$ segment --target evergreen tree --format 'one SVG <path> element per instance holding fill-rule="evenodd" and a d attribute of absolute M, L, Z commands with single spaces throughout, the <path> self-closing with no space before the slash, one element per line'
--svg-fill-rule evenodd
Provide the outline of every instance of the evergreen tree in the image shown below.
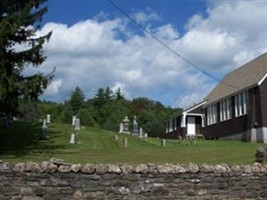
<path fill-rule="evenodd" d="M 68 102 L 70 106 L 72 112 L 75 116 L 77 114 L 84 104 L 85 102 L 85 96 L 82 90 L 77 86 L 74 91 L 73 90 L 69 101 L 70 102 Z"/>
<path fill-rule="evenodd" d="M 106 102 L 105 90 L 103 88 L 99 88 L 97 91 L 93 100 L 94 100 L 94 106 L 97 108 L 95 109 L 99 109 L 103 107 L 103 106 Z"/>
<path fill-rule="evenodd" d="M 121 92 L 120 88 L 118 88 L 115 93 L 115 99 L 118 100 L 125 100 L 125 98 L 123 94 Z"/>
<path fill-rule="evenodd" d="M 18 104 L 20 99 L 32 100 L 31 99 L 36 100 L 38 97 L 47 87 L 52 78 L 52 74 L 46 75 L 40 72 L 32 75 L 27 75 L 21 73 L 27 67 L 38 67 L 44 62 L 46 57 L 42 53 L 43 44 L 48 41 L 51 35 L 51 32 L 37 38 L 35 34 L 41 23 L 42 17 L 47 11 L 47 7 L 43 6 L 43 3 L 47 0 L 0 0 L 0 77 L 0 112 L 10 115 L 16 114 L 18 111 Z"/>
<path fill-rule="evenodd" d="M 106 86 L 105 91 L 104 93 L 105 99 L 106 102 L 110 101 L 113 97 L 113 91 L 109 88 L 111 87 L 107 87 Z"/>

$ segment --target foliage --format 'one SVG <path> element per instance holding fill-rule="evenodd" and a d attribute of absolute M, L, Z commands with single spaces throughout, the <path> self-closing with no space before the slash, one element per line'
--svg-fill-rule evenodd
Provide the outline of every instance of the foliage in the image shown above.
<path fill-rule="evenodd" d="M 85 101 L 85 96 L 82 90 L 77 86 L 73 92 L 71 94 L 70 99 L 68 103 L 70 107 L 71 111 L 74 115 L 76 115 L 82 107 Z"/>
<path fill-rule="evenodd" d="M 115 93 L 115 99 L 118 100 L 125 100 L 125 98 L 120 89 L 121 88 L 118 88 Z"/>
<path fill-rule="evenodd" d="M 39 119 L 43 119 L 46 118 L 46 115 L 49 114 L 51 115 L 51 121 L 54 122 L 61 122 L 61 114 L 65 108 L 63 104 L 54 102 L 44 101 L 42 102 L 38 102 L 38 108 L 37 112 L 38 116 Z"/>
<path fill-rule="evenodd" d="M 143 97 L 137 98 L 131 101 L 125 99 L 123 93 L 122 95 L 119 88 L 114 95 L 112 91 L 109 87 L 103 88 L 99 88 L 93 99 L 89 99 L 85 102 L 85 96 L 83 91 L 78 87 L 71 93 L 70 100 L 63 104 L 59 104 L 57 109 L 57 103 L 40 102 L 40 108 L 43 110 L 42 115 L 50 113 L 52 118 L 59 119 L 57 121 L 70 124 L 73 114 L 80 118 L 82 125 L 93 127 L 100 127 L 108 130 L 117 131 L 119 130 L 119 126 L 125 116 L 128 116 L 132 123 L 134 115 L 137 116 L 137 121 L 139 124 L 149 136 L 158 137 L 162 137 L 165 130 L 164 123 L 170 116 L 177 115 L 181 112 L 181 109 L 173 109 L 169 107 L 166 107 L 159 102 Z M 52 108 L 55 112 L 51 112 Z"/>
<path fill-rule="evenodd" d="M 46 75 L 40 72 L 33 74 L 26 74 L 21 72 L 27 67 L 32 67 L 36 68 L 44 62 L 46 58 L 43 54 L 42 48 L 44 43 L 48 41 L 52 33 L 51 31 L 45 35 L 36 37 L 36 32 L 40 25 L 43 16 L 47 11 L 47 7 L 43 6 L 43 3 L 47 0 L 1 0 L 0 3 L 0 80 L 0 112 L 10 115 L 19 113 L 19 103 L 20 99 L 27 100 L 36 100 L 38 97 L 47 87 L 52 78 L 52 74 Z"/>
<path fill-rule="evenodd" d="M 91 127 L 96 127 L 100 126 L 98 124 L 93 117 L 92 112 L 91 114 L 90 109 L 86 108 L 82 108 L 82 110 L 81 108 L 77 114 L 77 116 L 80 120 L 81 118 L 81 125 L 83 125 Z"/>

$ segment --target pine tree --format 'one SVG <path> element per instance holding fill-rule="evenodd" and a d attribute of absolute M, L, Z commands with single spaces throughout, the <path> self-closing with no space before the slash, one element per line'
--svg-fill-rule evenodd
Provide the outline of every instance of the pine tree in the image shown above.
<path fill-rule="evenodd" d="M 20 99 L 32 100 L 36 100 L 40 94 L 42 94 L 52 79 L 52 74 L 44 75 L 43 73 L 39 72 L 28 76 L 22 73 L 25 68 L 30 67 L 38 68 L 46 59 L 42 52 L 43 44 L 48 41 L 52 33 L 51 31 L 45 35 L 36 38 L 36 32 L 40 26 L 42 17 L 47 11 L 47 7 L 42 5 L 47 1 L 45 0 L 0 0 L 0 112 L 1 112 L 7 115 L 12 115 L 18 113 L 18 104 Z"/>
<path fill-rule="evenodd" d="M 125 98 L 123 94 L 121 92 L 120 88 L 118 88 L 115 93 L 115 99 L 118 100 L 125 100 Z"/>
<path fill-rule="evenodd" d="M 109 88 L 111 87 L 106 87 L 105 90 L 104 95 L 105 93 L 105 96 L 106 102 L 110 101 L 113 97 L 113 91 Z"/>
<path fill-rule="evenodd" d="M 82 107 L 85 102 L 85 96 L 82 90 L 77 86 L 73 92 L 72 92 L 69 102 L 70 107 L 73 114 L 76 115 Z"/>

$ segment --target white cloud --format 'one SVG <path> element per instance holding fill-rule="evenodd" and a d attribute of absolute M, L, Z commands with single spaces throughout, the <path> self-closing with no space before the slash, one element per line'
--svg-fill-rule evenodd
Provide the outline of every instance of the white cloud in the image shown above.
<path fill-rule="evenodd" d="M 148 11 L 140 11 L 135 13 L 131 16 L 136 20 L 137 23 L 145 23 L 147 22 L 160 20 L 160 18 L 158 14 L 154 12 Z"/>
<path fill-rule="evenodd" d="M 63 85 L 62 84 L 63 81 L 59 79 L 60 80 L 55 80 L 50 84 L 46 90 L 46 94 L 50 95 L 54 95 L 58 93 L 59 92 L 59 88 Z"/>
<path fill-rule="evenodd" d="M 216 83 L 212 78 L 205 76 L 168 50 L 147 34 L 141 35 L 136 34 L 136 30 L 131 30 L 128 25 L 129 21 L 122 18 L 106 19 L 109 15 L 100 14 L 106 18 L 98 22 L 98 17 L 79 22 L 71 26 L 54 23 L 47 23 L 38 34 L 44 34 L 53 29 L 53 34 L 50 41 L 45 47 L 45 51 L 48 57 L 47 61 L 41 68 L 47 73 L 56 65 L 55 81 L 62 80 L 52 84 L 43 97 L 61 101 L 66 99 L 75 86 L 80 86 L 88 97 L 92 97 L 98 88 L 109 86 L 113 89 L 120 87 L 127 97 L 147 96 L 168 104 L 184 107 L 188 107 L 202 100 L 209 92 Z M 202 69 L 211 73 L 218 78 L 254 57 L 267 50 L 267 17 L 267 3 L 262 3 L 258 1 L 216 1 L 208 4 L 207 13 L 198 14 L 189 19 L 186 25 L 186 32 L 181 36 L 177 29 L 169 23 L 150 27 L 151 31 L 166 44 Z M 155 20 L 159 20 L 159 16 L 154 12 L 148 10 L 134 14 L 135 19 L 142 23 L 146 23 Z"/>
<path fill-rule="evenodd" d="M 116 83 L 111 87 L 111 91 L 112 89 L 113 93 L 115 93 L 119 90 L 117 89 L 120 89 L 121 94 L 125 96 L 126 98 L 130 98 L 130 96 L 126 88 L 126 85 L 122 83 L 118 82 L 114 82 Z"/>

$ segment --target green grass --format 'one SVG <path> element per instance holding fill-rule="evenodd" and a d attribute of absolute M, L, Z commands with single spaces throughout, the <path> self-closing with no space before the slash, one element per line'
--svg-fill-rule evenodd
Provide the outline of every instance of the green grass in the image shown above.
<path fill-rule="evenodd" d="M 257 144 L 234 141 L 207 141 L 197 140 L 195 145 L 191 145 L 191 141 L 185 140 L 180 142 L 176 140 L 166 140 L 166 147 L 161 147 L 160 143 L 160 139 L 154 138 L 148 138 L 144 140 L 138 138 L 96 128 L 92 128 L 86 127 L 81 130 L 79 137 L 79 144 L 69 144 L 70 136 L 74 131 L 72 125 L 60 124 L 50 124 L 47 133 L 47 140 L 38 140 L 41 124 L 37 123 L 28 123 L 16 122 L 12 128 L 8 129 L 0 129 L 0 159 L 13 163 L 25 161 L 33 161 L 40 162 L 55 157 L 61 158 L 70 163 L 127 163 L 131 164 L 146 163 L 187 163 L 191 162 L 199 164 L 205 163 L 214 164 L 222 163 L 233 164 L 249 164 L 254 162 L 256 149 L 264 144 Z M 128 149 L 122 146 L 124 136 L 128 138 Z M 114 135 L 118 136 L 120 140 L 114 140 Z"/>

